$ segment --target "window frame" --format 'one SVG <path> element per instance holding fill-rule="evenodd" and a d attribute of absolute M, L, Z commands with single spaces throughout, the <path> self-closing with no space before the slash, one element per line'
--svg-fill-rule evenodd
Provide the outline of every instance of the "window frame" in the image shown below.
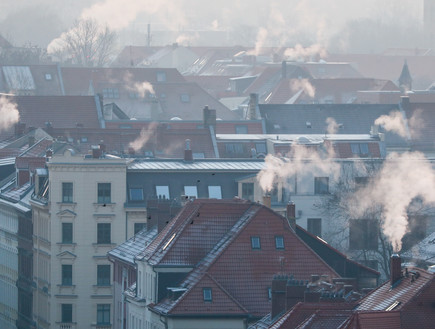
<path fill-rule="evenodd" d="M 284 237 L 282 236 L 275 236 L 275 248 L 278 250 L 284 250 L 285 248 Z"/>
<path fill-rule="evenodd" d="M 73 239 L 73 223 L 71 222 L 64 222 L 61 224 L 62 236 L 62 243 L 65 244 L 72 244 L 74 240 Z M 68 237 L 71 239 L 66 239 Z M 67 229 L 65 228 L 70 227 Z"/>
<path fill-rule="evenodd" d="M 72 323 L 73 321 L 73 304 L 69 304 L 65 303 L 64 305 L 62 302 L 61 307 L 61 323 Z"/>
<path fill-rule="evenodd" d="M 321 176 L 323 177 L 314 177 L 314 194 L 319 195 L 329 194 L 329 177 L 325 176 Z M 326 185 L 326 189 L 325 187 Z"/>
<path fill-rule="evenodd" d="M 111 223 L 97 223 L 97 244 L 111 244 Z M 108 239 L 107 237 L 108 235 Z"/>
<path fill-rule="evenodd" d="M 111 195 L 111 183 L 107 182 L 102 182 L 97 184 L 97 203 L 100 204 L 110 204 L 112 200 Z"/>
<path fill-rule="evenodd" d="M 97 325 L 110 325 L 110 322 L 111 304 L 97 304 Z"/>
<path fill-rule="evenodd" d="M 156 194 L 157 198 L 160 198 L 160 195 L 166 199 L 170 199 L 170 195 L 169 186 L 167 185 L 156 185 Z M 160 194 L 159 195 L 159 191 L 160 189 L 162 193 Z"/>
<path fill-rule="evenodd" d="M 135 187 L 133 187 L 129 189 L 129 195 L 130 201 L 135 202 L 136 202 L 144 201 L 144 192 L 143 188 Z M 133 197 L 135 194 L 131 192 L 140 192 L 139 198 L 135 197 Z"/>
<path fill-rule="evenodd" d="M 242 199 L 251 200 L 249 201 L 254 201 L 254 183 L 248 182 L 243 183 L 242 181 L 241 191 L 242 193 L 241 195 Z M 250 191 L 252 188 L 252 194 L 248 194 L 245 192 L 251 192 L 249 191 L 245 191 L 248 190 L 248 186 Z"/>
<path fill-rule="evenodd" d="M 198 197 L 198 189 L 196 185 L 186 185 L 182 188 L 184 188 L 184 195 L 185 195 L 190 198 L 191 197 L 199 198 Z M 190 193 L 194 191 L 195 192 L 194 194 Z M 189 190 L 193 190 L 191 191 L 189 193 Z"/>
<path fill-rule="evenodd" d="M 61 267 L 61 285 L 64 286 L 72 286 L 73 284 L 73 273 L 72 264 L 62 264 Z"/>
<path fill-rule="evenodd" d="M 209 185 L 208 188 L 208 195 L 210 199 L 222 199 L 222 189 L 220 185 Z"/>
<path fill-rule="evenodd" d="M 97 265 L 97 286 L 110 286 L 111 284 L 111 266 L 107 264 L 100 264 L 102 265 Z"/>
<path fill-rule="evenodd" d="M 210 287 L 204 287 L 203 290 L 203 301 L 206 302 L 211 302 L 213 301 L 212 288 Z"/>
<path fill-rule="evenodd" d="M 62 182 L 62 203 L 73 203 L 74 198 L 73 197 L 73 191 L 74 193 L 73 186 L 73 182 Z"/>
<path fill-rule="evenodd" d="M 259 236 L 251 236 L 251 249 L 254 250 L 261 250 L 261 240 Z"/>

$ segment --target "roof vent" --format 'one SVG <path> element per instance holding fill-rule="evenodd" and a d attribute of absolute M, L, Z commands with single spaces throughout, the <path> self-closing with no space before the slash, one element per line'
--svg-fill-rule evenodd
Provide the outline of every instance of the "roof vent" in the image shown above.
<path fill-rule="evenodd" d="M 312 128 L 312 126 L 311 122 L 307 121 L 306 122 L 306 128 Z"/>

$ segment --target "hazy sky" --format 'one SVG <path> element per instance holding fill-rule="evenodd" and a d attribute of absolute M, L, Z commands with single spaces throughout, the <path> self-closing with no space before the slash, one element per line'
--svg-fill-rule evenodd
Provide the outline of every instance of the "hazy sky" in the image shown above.
<path fill-rule="evenodd" d="M 309 42 L 327 44 L 333 37 L 342 32 L 347 22 L 370 19 L 376 20 L 378 24 L 397 24 L 406 28 L 421 28 L 423 0 L 332 0 L 328 1 L 320 0 L 222 0 L 218 1 L 200 0 L 74 0 L 35 0 L 29 1 L 1 0 L 0 5 L 0 31 L 18 45 L 28 41 L 45 47 L 51 40 L 70 27 L 75 18 L 91 17 L 119 31 L 132 29 L 144 32 L 149 22 L 154 30 L 166 29 L 180 31 L 185 31 L 194 29 L 207 30 L 241 31 L 256 34 L 255 40 L 260 43 L 271 40 L 275 43 L 296 42 L 298 38 L 306 38 Z"/>

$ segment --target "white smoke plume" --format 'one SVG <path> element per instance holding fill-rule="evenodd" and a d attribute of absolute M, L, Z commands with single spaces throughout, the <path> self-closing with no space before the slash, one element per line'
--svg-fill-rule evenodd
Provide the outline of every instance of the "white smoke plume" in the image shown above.
<path fill-rule="evenodd" d="M 304 47 L 300 44 L 298 44 L 293 48 L 287 48 L 284 53 L 285 59 L 292 61 L 310 61 L 327 58 L 327 52 L 323 45 L 317 44 L 312 45 L 308 47 Z"/>
<path fill-rule="evenodd" d="M 411 118 L 407 121 L 404 117 L 400 111 L 393 111 L 388 114 L 390 115 L 383 115 L 375 120 L 375 124 L 383 126 L 385 130 L 393 132 L 404 138 L 419 137 L 422 129 L 425 127 L 425 123 L 421 116 L 422 112 L 421 108 L 414 111 L 414 112 Z"/>
<path fill-rule="evenodd" d="M 363 218 L 365 212 L 376 207 L 380 207 L 383 232 L 392 244 L 395 251 L 400 251 L 402 244 L 401 240 L 408 230 L 408 209 L 417 198 L 425 205 L 435 205 L 435 173 L 430 162 L 426 159 L 422 153 L 416 152 L 400 154 L 393 153 L 385 162 L 380 170 L 371 181 L 371 184 L 364 188 L 357 191 L 353 199 L 352 208 L 355 218 Z"/>
<path fill-rule="evenodd" d="M 147 95 L 148 94 L 155 94 L 155 92 L 151 83 L 144 81 L 146 82 L 139 82 L 135 83 L 132 85 L 127 85 L 126 88 L 128 90 L 135 93 L 141 98 L 145 98 Z"/>
<path fill-rule="evenodd" d="M 306 95 L 307 95 L 311 98 L 315 98 L 315 92 L 316 92 L 315 88 L 310 82 L 308 79 L 292 79 L 290 82 L 290 88 L 292 92 L 296 92 L 302 89 Z"/>
<path fill-rule="evenodd" d="M 333 118 L 329 117 L 326 120 L 327 126 L 327 130 L 326 130 L 328 134 L 335 134 L 338 130 L 339 126 L 337 122 Z"/>
<path fill-rule="evenodd" d="M 152 122 L 147 128 L 143 128 L 141 131 L 139 136 L 133 141 L 129 143 L 128 147 L 133 149 L 136 152 L 140 151 L 153 136 L 155 136 L 158 125 L 158 123 L 156 122 Z"/>
<path fill-rule="evenodd" d="M 0 96 L 0 131 L 6 130 L 10 129 L 13 125 L 19 122 L 20 117 L 18 109 L 17 110 L 17 105 L 4 96 Z"/>
<path fill-rule="evenodd" d="M 272 190 L 276 184 L 280 183 L 287 188 L 292 190 L 292 186 L 287 181 L 296 175 L 300 178 L 311 175 L 318 176 L 327 176 L 335 179 L 339 176 L 340 166 L 333 159 L 335 155 L 332 147 L 326 144 L 324 151 L 312 149 L 305 145 L 293 144 L 288 158 L 281 158 L 268 154 L 265 159 L 266 168 L 260 171 L 257 176 L 257 181 L 264 192 L 268 192 Z"/>
<path fill-rule="evenodd" d="M 394 132 L 400 136 L 404 138 L 408 138 L 408 133 L 406 121 L 401 112 L 399 111 L 392 111 L 387 115 L 383 115 L 375 120 L 375 124 L 383 126 L 385 130 Z"/>

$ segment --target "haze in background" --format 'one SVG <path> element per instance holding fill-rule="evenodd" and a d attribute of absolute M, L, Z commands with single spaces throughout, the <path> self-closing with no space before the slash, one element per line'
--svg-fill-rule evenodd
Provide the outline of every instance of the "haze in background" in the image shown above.
<path fill-rule="evenodd" d="M 299 43 L 305 46 L 319 44 L 331 51 L 366 52 L 374 52 L 390 47 L 419 47 L 421 39 L 423 0 L 336 0 L 332 1 L 312 0 L 225 0 L 218 1 L 178 0 L 134 0 L 130 1 L 114 0 L 67 1 L 41 0 L 26 1 L 2 0 L 0 4 L 0 32 L 18 46 L 28 43 L 44 47 L 63 32 L 67 31 L 75 19 L 89 17 L 108 25 L 119 32 L 120 47 L 127 44 L 146 45 L 147 24 L 151 25 L 151 45 L 163 45 L 177 41 L 190 45 L 240 45 L 251 46 L 255 45 L 259 49 L 264 46 L 280 46 L 293 47 Z M 202 31 L 215 32 L 217 44 L 201 38 L 201 33 L 196 34 L 192 31 Z M 172 31 L 176 33 L 166 35 L 160 31 Z"/>

